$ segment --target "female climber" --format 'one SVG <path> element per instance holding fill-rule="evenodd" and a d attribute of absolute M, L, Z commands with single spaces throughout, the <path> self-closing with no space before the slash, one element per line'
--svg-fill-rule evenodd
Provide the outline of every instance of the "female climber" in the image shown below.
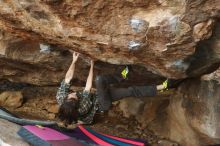
<path fill-rule="evenodd" d="M 73 92 L 69 93 L 70 86 L 70 82 L 73 77 L 75 68 L 75 64 L 79 56 L 79 53 L 73 52 L 73 59 L 71 64 L 65 76 L 65 78 L 62 82 L 57 92 L 56 98 L 59 105 L 58 117 L 66 124 L 70 124 L 74 122 L 82 124 L 92 124 L 94 116 L 97 112 L 106 111 L 110 108 L 113 101 L 119 100 L 126 97 L 137 97 L 152 96 L 156 96 L 158 90 L 162 90 L 167 88 L 167 82 L 161 85 L 153 86 L 133 86 L 126 88 L 114 88 L 109 85 L 113 84 L 119 84 L 124 78 L 128 72 L 127 73 L 125 69 L 122 73 L 122 76 L 116 75 L 103 75 L 97 76 L 96 81 L 95 80 L 97 90 L 96 93 L 91 93 L 92 84 L 93 78 L 93 71 L 94 63 L 92 59 L 90 62 L 91 64 L 89 74 L 87 78 L 86 86 L 83 91 Z"/>

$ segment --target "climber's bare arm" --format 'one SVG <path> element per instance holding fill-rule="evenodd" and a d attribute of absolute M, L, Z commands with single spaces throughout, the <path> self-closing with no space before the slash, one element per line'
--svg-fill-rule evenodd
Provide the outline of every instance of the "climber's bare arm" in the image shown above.
<path fill-rule="evenodd" d="M 87 78 L 87 80 L 86 85 L 84 90 L 90 92 L 91 88 L 92 88 L 93 74 L 94 61 L 92 60 L 90 61 L 91 63 L 89 74 Z"/>
<path fill-rule="evenodd" d="M 71 64 L 65 76 L 65 83 L 68 83 L 69 84 L 73 77 L 75 69 L 75 64 L 78 59 L 79 55 L 79 53 L 75 52 L 73 52 L 73 59 Z"/>

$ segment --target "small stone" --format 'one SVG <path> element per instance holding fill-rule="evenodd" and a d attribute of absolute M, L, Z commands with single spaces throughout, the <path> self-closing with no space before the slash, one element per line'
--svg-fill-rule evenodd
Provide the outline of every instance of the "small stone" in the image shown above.
<path fill-rule="evenodd" d="M 118 115 L 112 110 L 111 109 L 108 113 L 108 116 L 111 117 L 116 117 Z"/>
<path fill-rule="evenodd" d="M 51 113 L 49 115 L 48 113 L 48 118 L 51 120 L 55 118 L 55 114 Z"/>
<path fill-rule="evenodd" d="M 180 145 L 176 143 L 168 140 L 159 140 L 158 142 L 158 146 L 177 146 Z"/>
<path fill-rule="evenodd" d="M 116 125 L 116 129 L 128 130 L 128 126 L 126 125 Z"/>
<path fill-rule="evenodd" d="M 48 104 L 56 104 L 58 102 L 55 100 L 47 100 Z"/>
<path fill-rule="evenodd" d="M 110 122 L 107 120 L 103 122 L 106 124 L 108 124 Z"/>
<path fill-rule="evenodd" d="M 77 124 L 70 124 L 69 126 L 68 124 L 66 128 L 69 129 L 73 129 L 77 128 Z"/>
<path fill-rule="evenodd" d="M 135 134 L 140 135 L 142 134 L 142 131 L 137 129 L 134 131 Z"/>
<path fill-rule="evenodd" d="M 59 107 L 56 103 L 55 105 L 50 105 L 47 109 L 47 111 L 51 113 L 56 113 L 54 114 L 58 113 Z"/>
<path fill-rule="evenodd" d="M 136 115 L 140 114 L 140 112 L 144 104 L 142 100 L 136 98 L 132 98 L 133 97 L 129 98 L 123 99 L 120 101 L 119 108 L 123 113 L 123 116 L 127 118 L 131 117 L 132 116 L 138 116 Z"/>
<path fill-rule="evenodd" d="M 23 96 L 21 92 L 19 91 L 6 91 L 0 94 L 0 105 L 3 106 L 17 108 L 21 106 L 23 101 Z"/>

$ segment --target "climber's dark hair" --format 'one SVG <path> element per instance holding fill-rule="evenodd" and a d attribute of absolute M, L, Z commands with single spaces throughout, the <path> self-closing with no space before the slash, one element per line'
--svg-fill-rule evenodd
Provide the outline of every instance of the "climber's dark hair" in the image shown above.
<path fill-rule="evenodd" d="M 60 107 L 58 113 L 58 118 L 66 124 L 64 125 L 71 124 L 73 122 L 77 122 L 78 116 L 78 100 L 65 100 L 61 106 Z"/>

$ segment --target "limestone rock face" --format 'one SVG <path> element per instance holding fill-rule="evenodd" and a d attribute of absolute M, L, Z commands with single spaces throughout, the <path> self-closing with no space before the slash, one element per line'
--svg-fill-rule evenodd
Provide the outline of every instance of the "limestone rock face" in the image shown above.
<path fill-rule="evenodd" d="M 112 1 L 98 0 L 99 1 L 59 0 L 54 1 L 50 0 L 32 1 L 26 0 L 18 0 L 14 1 L 0 1 L 0 27 L 4 30 L 20 37 L 33 40 L 38 40 L 42 43 L 55 44 L 72 49 L 96 59 L 113 64 L 139 64 L 147 68 L 157 74 L 172 78 L 183 78 L 191 76 L 191 71 L 195 68 L 191 68 L 194 57 L 192 57 L 195 52 L 203 52 L 199 45 L 203 41 L 207 39 L 211 36 L 219 17 L 220 1 L 216 0 L 161 0 L 148 0 L 144 1 L 140 0 L 135 1 L 131 0 L 114 0 Z M 209 68 L 214 69 L 209 63 L 204 63 L 203 66 L 198 66 L 198 70 L 202 68 L 206 70 L 201 72 L 196 72 L 195 76 L 203 73 Z M 214 46 L 209 46 L 207 49 L 208 53 L 219 49 Z M 210 55 L 211 58 L 217 57 Z M 219 56 L 217 60 L 219 63 Z"/>
<path fill-rule="evenodd" d="M 26 83 L 37 85 L 58 85 L 64 77 L 67 70 L 72 60 L 72 56 L 70 52 L 64 47 L 48 44 L 42 43 L 38 41 L 17 38 L 6 32 L 2 32 L 2 39 L 0 39 L 1 44 L 0 45 L 0 78 L 9 80 L 13 82 Z M 143 83 L 147 83 L 151 82 L 160 81 L 161 77 L 155 75 L 150 72 L 145 68 L 139 65 L 135 65 L 130 72 L 130 82 Z M 84 86 L 89 70 L 89 58 L 82 54 L 77 62 L 73 82 L 76 84 Z M 96 61 L 94 70 L 95 76 L 98 74 L 104 74 L 115 73 L 120 74 L 122 70 L 125 66 L 121 65 L 116 66 L 108 63 L 104 63 L 100 61 Z"/>
<path fill-rule="evenodd" d="M 204 75 L 200 78 L 202 78 L 202 80 L 208 81 L 212 80 L 210 81 L 217 81 L 215 82 L 220 83 L 220 68 L 217 69 L 217 70 L 209 74 Z"/>
<path fill-rule="evenodd" d="M 130 99 L 123 99 L 119 105 L 121 104 L 125 107 L 129 105 L 129 109 L 133 109 L 133 110 L 129 110 L 125 108 L 122 108 L 121 109 L 125 115 L 131 115 L 136 117 L 143 127 L 147 127 L 151 129 L 156 134 L 159 136 L 164 137 L 177 142 L 183 145 L 198 146 L 204 145 L 219 144 L 220 140 L 219 114 L 220 106 L 219 108 L 220 99 L 220 95 L 219 91 L 220 86 L 218 82 L 209 78 L 209 80 L 204 80 L 196 79 L 186 80 L 173 95 L 166 99 L 158 99 L 158 97 L 150 98 L 141 98 L 142 106 L 137 107 L 135 102 Z M 141 112 L 135 114 L 134 115 L 132 111 L 142 107 Z M 132 99 L 135 100 L 135 98 Z"/>
<path fill-rule="evenodd" d="M 180 89 L 180 93 L 179 98 L 171 100 L 171 103 L 168 109 L 169 116 L 173 122 L 169 123 L 171 131 L 170 132 L 170 136 L 174 139 L 178 139 L 179 136 L 179 141 L 184 141 L 183 137 L 189 141 L 190 145 L 197 145 L 219 144 L 220 140 L 219 132 L 220 128 L 218 122 L 219 124 L 219 105 L 220 101 L 219 94 L 219 84 L 216 83 L 216 81 L 210 81 L 194 80 L 192 81 L 188 81 L 182 85 Z"/>

